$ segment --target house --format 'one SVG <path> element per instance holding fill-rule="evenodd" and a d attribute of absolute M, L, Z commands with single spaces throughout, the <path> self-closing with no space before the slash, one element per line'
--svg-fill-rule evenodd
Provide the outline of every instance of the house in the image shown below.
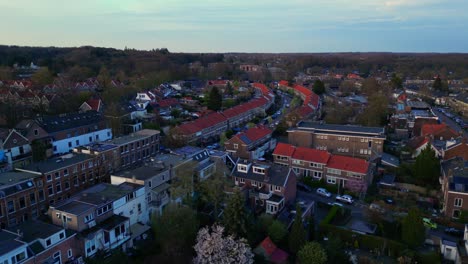
<path fill-rule="evenodd" d="M 29 140 L 14 129 L 10 130 L 6 130 L 0 129 L 0 151 L 2 151 L 4 156 L 7 160 L 8 164 L 10 164 L 12 168 L 20 167 L 24 167 L 32 162 L 32 151 L 31 146 Z"/>
<path fill-rule="evenodd" d="M 40 140 L 45 143 L 48 143 L 48 138 L 49 136 L 47 132 L 42 128 L 40 124 L 37 120 L 29 119 L 25 119 L 21 121 L 15 126 L 15 130 L 21 133 L 21 135 L 22 135 L 27 138 L 29 142 L 33 143 L 36 140 Z"/>
<path fill-rule="evenodd" d="M 271 241 L 270 237 L 267 236 L 254 250 L 255 254 L 263 256 L 267 262 L 271 263 L 280 264 L 284 264 L 288 263 L 288 253 L 287 253 L 283 250 L 279 248 Z"/>
<path fill-rule="evenodd" d="M 244 159 L 257 159 L 263 156 L 265 152 L 274 149 L 276 144 L 276 140 L 272 139 L 272 133 L 274 132 L 266 127 L 260 126 L 251 128 L 232 137 L 232 138 L 225 142 L 225 150 L 231 154 L 234 158 L 238 157 Z"/>
<path fill-rule="evenodd" d="M 458 261 L 457 260 L 459 256 L 457 250 L 458 252 L 457 246 L 457 242 L 452 241 L 448 240 L 442 239 L 440 243 L 440 252 L 445 260 L 447 260 L 452 261 L 456 263 L 461 263 Z"/>
<path fill-rule="evenodd" d="M 60 154 L 67 153 L 73 150 L 73 148 L 89 144 L 93 142 L 105 141 L 112 138 L 112 131 L 107 125 L 101 114 L 94 111 L 89 111 L 82 113 L 72 113 L 55 116 L 49 116 L 37 119 L 40 127 L 46 131 L 52 145 L 53 154 Z"/>
<path fill-rule="evenodd" d="M 468 162 L 459 157 L 456 157 L 449 160 L 443 161 L 441 164 L 441 176 L 439 180 L 442 186 L 443 198 L 443 211 L 445 216 L 457 219 L 460 217 L 462 211 L 468 210 Z"/>
<path fill-rule="evenodd" d="M 442 155 L 444 160 L 448 160 L 453 158 L 456 157 L 462 157 L 464 161 L 468 161 L 468 144 L 465 139 L 459 141 L 455 144 L 443 150 L 443 154 Z"/>
<path fill-rule="evenodd" d="M 22 241 L 17 239 L 19 234 L 14 234 L 5 230 L 0 230 L 0 259 L 1 263 L 7 263 L 5 264 L 16 263 L 24 263 L 33 262 L 33 255 L 29 248 L 28 249 L 28 244 Z"/>
<path fill-rule="evenodd" d="M 9 233 L 8 237 L 16 236 L 15 241 L 23 243 L 27 246 L 27 255 L 25 255 L 26 263 L 68 263 L 75 260 L 80 259 L 80 251 L 78 246 L 75 232 L 67 232 L 64 228 L 39 221 L 34 220 L 30 220 L 19 225 L 13 228 L 6 229 L 1 232 Z M 21 263 L 21 255 L 19 258 L 15 256 L 15 260 L 10 263 Z"/>
<path fill-rule="evenodd" d="M 372 170 L 369 162 L 362 159 L 339 155 L 333 155 L 326 151 L 302 147 L 296 147 L 292 145 L 279 142 L 273 153 L 273 158 L 275 163 L 280 165 L 289 167 L 300 177 L 311 177 L 315 180 L 324 180 L 329 184 L 338 184 L 339 187 L 344 188 L 357 193 L 365 193 L 369 184 L 372 182 Z"/>
<path fill-rule="evenodd" d="M 84 102 L 83 103 L 79 108 L 79 111 L 82 112 L 92 111 L 101 112 L 103 111 L 103 105 L 101 99 L 90 98 L 88 101 Z"/>
<path fill-rule="evenodd" d="M 94 255 L 99 250 L 107 251 L 118 248 L 125 250 L 133 245 L 133 240 L 138 238 L 143 233 L 132 233 L 132 227 L 141 227 L 139 221 L 144 222 L 148 220 L 145 205 L 145 200 L 146 196 L 144 187 L 135 184 L 127 183 L 123 183 L 117 186 L 105 183 L 101 183 L 90 188 L 56 205 L 50 207 L 48 213 L 51 220 L 54 225 L 63 226 L 65 229 L 74 231 L 78 233 L 78 242 L 79 246 L 82 250 L 83 257 L 89 257 Z"/>
<path fill-rule="evenodd" d="M 414 137 L 408 141 L 406 145 L 411 151 L 411 158 L 416 158 L 421 152 L 421 151 L 425 149 L 427 145 L 431 146 L 432 149 L 431 141 L 429 137 L 424 137 L 420 136 L 418 137 Z"/>
<path fill-rule="evenodd" d="M 232 172 L 231 176 L 236 186 L 238 186 L 248 194 L 249 202 L 250 207 L 256 212 L 259 213 L 266 212 L 264 213 L 275 215 L 281 212 L 285 206 L 294 203 L 296 196 L 296 180 L 297 174 L 291 169 L 287 167 L 275 164 L 271 164 L 255 162 L 254 163 L 239 159 Z"/>
<path fill-rule="evenodd" d="M 453 110 L 461 113 L 463 117 L 468 117 L 468 93 L 464 92 L 462 93 L 461 93 L 457 96 L 448 100 L 448 103 L 449 105 Z"/>
<path fill-rule="evenodd" d="M 200 139 L 206 139 L 219 136 L 220 134 L 228 129 L 227 120 L 225 116 L 218 112 L 214 112 L 203 116 L 196 120 L 178 126 L 178 130 L 180 131 L 183 138 L 188 142 L 194 142 Z"/>
<path fill-rule="evenodd" d="M 386 137 L 385 132 L 383 127 L 367 127 L 351 125 L 339 125 L 325 124 L 307 121 L 302 121 L 297 124 L 297 128 L 287 130 L 289 143 L 296 146 L 326 150 L 331 153 L 369 159 L 376 156 L 381 156 L 383 149 L 383 143 Z"/>
<path fill-rule="evenodd" d="M 168 98 L 166 99 L 160 100 L 157 104 L 159 108 L 159 111 L 170 111 L 173 109 L 179 109 L 181 108 L 178 100 L 174 98 Z"/>
<path fill-rule="evenodd" d="M 156 95 L 150 91 L 145 91 L 147 92 L 137 93 L 135 100 L 139 101 L 143 101 L 143 102 L 147 101 L 152 102 L 156 102 Z"/>
<path fill-rule="evenodd" d="M 421 136 L 429 136 L 434 139 L 442 140 L 443 141 L 452 140 L 460 136 L 460 134 L 459 133 L 455 131 L 446 124 L 444 123 L 440 123 L 442 124 L 424 124 L 421 129 Z"/>

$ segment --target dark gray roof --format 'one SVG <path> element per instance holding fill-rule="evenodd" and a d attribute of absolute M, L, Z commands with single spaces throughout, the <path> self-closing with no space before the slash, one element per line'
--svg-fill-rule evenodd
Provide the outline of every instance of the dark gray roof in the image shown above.
<path fill-rule="evenodd" d="M 25 244 L 16 240 L 15 240 L 18 236 L 9 232 L 1 230 L 0 231 L 0 256 L 10 252 L 11 251 L 17 248 L 25 245 Z"/>
<path fill-rule="evenodd" d="M 318 132 L 341 132 L 355 134 L 363 134 L 383 136 L 384 134 L 384 127 L 368 127 L 352 125 L 345 125 L 327 124 L 323 124 L 315 122 L 307 121 L 302 121 L 298 123 L 298 129 L 303 130 L 312 130 Z"/>
<path fill-rule="evenodd" d="M 11 172 L 6 172 L 0 173 L 0 188 L 4 185 L 10 185 L 30 179 L 36 178 L 41 176 L 39 175 L 27 172 L 17 171 L 9 171 Z"/>
<path fill-rule="evenodd" d="M 283 199 L 285 198 L 278 195 L 274 194 L 267 200 L 273 202 L 278 203 Z"/>
<path fill-rule="evenodd" d="M 121 171 L 112 175 L 116 176 L 130 179 L 135 178 L 135 179 L 144 181 L 153 177 L 169 169 L 168 165 L 164 167 L 162 163 L 161 166 L 145 166 L 134 169 Z"/>
<path fill-rule="evenodd" d="M 249 168 L 247 173 L 239 172 L 236 166 L 233 172 L 232 176 L 251 180 L 260 182 L 272 184 L 278 186 L 283 186 L 286 184 L 286 180 L 289 174 L 294 172 L 290 169 L 288 167 L 275 164 L 267 164 L 269 165 L 261 164 L 252 164 Z M 253 166 L 262 166 L 266 168 L 266 175 L 253 172 Z"/>
<path fill-rule="evenodd" d="M 65 168 L 71 165 L 79 163 L 93 158 L 93 156 L 91 155 L 80 153 L 74 153 L 72 154 L 68 154 L 64 156 L 66 158 L 59 158 L 61 157 L 50 159 L 45 161 L 33 163 L 25 167 L 24 170 L 29 171 L 37 172 L 46 173 L 61 169 L 61 168 Z"/>
<path fill-rule="evenodd" d="M 44 239 L 49 237 L 65 229 L 61 228 L 61 227 L 46 223 L 40 221 L 36 221 L 32 220 L 33 221 L 27 221 L 22 223 L 18 225 L 13 228 L 9 228 L 8 230 L 15 233 L 19 230 L 22 234 L 21 240 L 29 243 L 37 239 Z"/>
<path fill-rule="evenodd" d="M 95 207 L 96 206 L 92 205 L 79 201 L 71 201 L 67 203 L 60 206 L 56 207 L 56 210 L 66 212 L 75 215 L 80 215 L 85 212 Z"/>
<path fill-rule="evenodd" d="M 442 169 L 444 173 L 445 177 L 449 177 L 449 190 L 460 192 L 468 192 L 468 162 L 463 160 L 464 159 L 460 157 L 456 157 L 449 160 L 442 162 Z"/>
<path fill-rule="evenodd" d="M 49 133 L 52 133 L 69 129 L 81 127 L 86 126 L 94 125 L 102 121 L 102 115 L 95 111 L 89 111 L 82 113 L 75 113 L 63 114 L 56 116 L 50 116 L 42 117 L 42 120 L 38 120 L 41 127 Z"/>

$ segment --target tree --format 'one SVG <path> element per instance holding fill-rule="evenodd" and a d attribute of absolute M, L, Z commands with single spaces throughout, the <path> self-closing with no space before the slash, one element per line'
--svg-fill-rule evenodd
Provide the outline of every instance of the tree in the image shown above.
<path fill-rule="evenodd" d="M 329 262 L 327 263 L 336 263 L 343 264 L 350 263 L 349 258 L 350 257 L 346 254 L 344 245 L 342 241 L 339 237 L 330 233 L 329 232 L 328 239 L 328 240 L 325 245 L 325 249 L 328 257 L 327 261 Z"/>
<path fill-rule="evenodd" d="M 227 169 L 225 164 L 219 161 L 215 165 L 215 172 L 207 179 L 199 183 L 198 188 L 200 190 L 201 198 L 204 202 L 212 204 L 214 208 L 214 220 L 216 221 L 218 220 L 219 208 L 224 201 L 226 196 L 225 189 L 228 183 L 227 176 L 229 172 Z"/>
<path fill-rule="evenodd" d="M 198 228 L 198 222 L 195 211 L 187 207 L 179 207 L 174 204 L 170 204 L 164 211 L 163 215 L 153 215 L 152 222 L 152 228 L 155 235 L 155 240 L 160 246 L 162 254 L 172 258 L 180 257 L 182 255 L 191 256 L 191 248 L 195 241 Z"/>
<path fill-rule="evenodd" d="M 381 126 L 386 124 L 387 116 L 389 112 L 388 109 L 388 98 L 382 93 L 375 93 L 369 97 L 368 101 L 368 105 L 366 109 L 358 116 L 358 122 L 363 125 L 368 126 Z"/>
<path fill-rule="evenodd" d="M 315 234 L 316 229 L 315 222 L 315 218 L 313 216 L 309 216 L 308 221 L 308 236 L 309 240 L 315 240 L 316 235 Z"/>
<path fill-rule="evenodd" d="M 197 256 L 194 258 L 193 263 L 198 264 L 230 264 L 228 263 L 237 264 L 248 264 L 253 263 L 254 254 L 252 252 L 250 247 L 244 238 L 236 239 L 233 235 L 224 236 L 224 227 L 217 225 L 211 226 L 211 233 L 209 227 L 205 227 L 199 230 L 194 248 Z"/>
<path fill-rule="evenodd" d="M 315 242 L 309 242 L 303 246 L 299 251 L 297 254 L 298 259 L 301 264 L 322 264 L 327 263 L 327 255 L 325 251 L 319 243 Z"/>
<path fill-rule="evenodd" d="M 179 148 L 184 146 L 187 145 L 187 141 L 185 137 L 182 133 L 178 127 L 174 127 L 170 128 L 166 137 L 165 138 L 165 144 L 167 147 L 174 148 Z"/>
<path fill-rule="evenodd" d="M 392 87 L 396 89 L 400 89 L 403 88 L 403 84 L 402 80 L 399 76 L 394 73 L 392 76 L 390 83 L 391 83 Z"/>
<path fill-rule="evenodd" d="M 216 111 L 220 110 L 222 105 L 222 96 L 218 88 L 215 86 L 216 87 L 212 87 L 212 88 L 208 95 L 207 105 L 208 109 Z"/>
<path fill-rule="evenodd" d="M 173 116 L 175 118 L 179 118 L 181 113 L 181 111 L 179 109 L 175 108 L 171 110 L 171 116 Z"/>
<path fill-rule="evenodd" d="M 296 214 L 293 225 L 292 224 L 291 230 L 289 234 L 289 241 L 288 239 L 289 248 L 290 252 L 296 254 L 304 245 L 306 241 L 306 231 L 305 231 L 302 219 L 302 212 L 301 208 L 298 203 L 296 206 Z"/>
<path fill-rule="evenodd" d="M 38 161 L 42 161 L 47 159 L 46 153 L 47 147 L 47 146 L 43 141 L 39 140 L 34 140 L 31 145 L 33 161 L 37 162 Z"/>
<path fill-rule="evenodd" d="M 10 67 L 4 66 L 0 66 L 0 80 L 4 80 L 3 81 L 12 79 L 13 75 L 12 73 L 12 69 Z"/>
<path fill-rule="evenodd" d="M 53 74 L 49 71 L 47 67 L 41 67 L 39 70 L 34 73 L 31 77 L 32 82 L 36 85 L 40 87 L 42 87 L 53 82 Z"/>
<path fill-rule="evenodd" d="M 98 83 L 99 81 L 99 87 L 101 91 L 103 91 L 108 92 L 106 91 L 111 85 L 111 78 L 109 73 L 106 67 L 104 66 L 102 66 L 99 73 L 97 77 Z"/>
<path fill-rule="evenodd" d="M 248 216 L 244 207 L 245 202 L 241 192 L 237 188 L 228 201 L 224 214 L 223 222 L 227 232 L 230 234 L 238 236 L 246 236 L 247 232 Z"/>
<path fill-rule="evenodd" d="M 232 96 L 234 91 L 232 86 L 230 82 L 227 82 L 226 89 L 226 94 L 230 95 L 231 96 Z"/>
<path fill-rule="evenodd" d="M 272 241 L 276 243 L 282 241 L 287 234 L 288 232 L 286 226 L 281 222 L 277 220 L 274 220 L 268 228 L 268 234 Z"/>
<path fill-rule="evenodd" d="M 425 228 L 422 219 L 421 212 L 417 208 L 413 208 L 409 210 L 409 211 L 407 216 L 403 219 L 402 224 L 402 240 L 411 247 L 414 248 L 422 244 L 424 240 L 425 236 Z"/>
<path fill-rule="evenodd" d="M 433 84 L 433 86 L 432 86 L 434 90 L 439 91 L 443 90 L 442 89 L 442 81 L 440 77 L 441 76 L 437 76 L 434 81 Z"/>
<path fill-rule="evenodd" d="M 433 187 L 439 185 L 440 163 L 438 159 L 435 154 L 435 151 L 432 149 L 430 144 L 427 145 L 421 152 L 417 157 L 414 166 L 414 174 L 417 179 L 422 183 L 428 184 Z"/>
<path fill-rule="evenodd" d="M 324 93 L 325 93 L 325 88 L 324 83 L 320 80 L 316 80 L 313 85 L 313 92 L 318 95 L 320 95 Z"/>
<path fill-rule="evenodd" d="M 192 195 L 194 191 L 194 185 L 195 169 L 197 165 L 197 161 L 189 161 L 189 162 L 182 164 L 178 166 L 173 169 L 174 170 L 171 187 L 171 200 L 181 200 L 187 204 L 191 206 L 193 205 L 192 200 Z"/>

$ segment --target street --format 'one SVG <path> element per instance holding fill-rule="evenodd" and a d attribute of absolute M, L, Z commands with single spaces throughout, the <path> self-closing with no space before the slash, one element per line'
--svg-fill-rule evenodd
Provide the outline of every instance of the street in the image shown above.
<path fill-rule="evenodd" d="M 437 115 L 441 123 L 445 123 L 451 128 L 458 132 L 462 131 L 463 132 L 463 136 L 466 137 L 468 136 L 468 132 L 464 130 L 452 119 L 447 116 L 443 113 L 439 111 L 435 108 L 433 108 L 433 111 L 435 115 Z"/>

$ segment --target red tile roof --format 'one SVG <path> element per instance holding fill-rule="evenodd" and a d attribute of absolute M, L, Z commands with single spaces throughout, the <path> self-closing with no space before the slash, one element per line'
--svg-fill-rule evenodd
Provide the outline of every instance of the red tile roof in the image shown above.
<path fill-rule="evenodd" d="M 194 121 L 180 125 L 179 128 L 183 134 L 189 135 L 197 132 L 201 132 L 202 130 L 219 124 L 220 123 L 227 121 L 226 117 L 222 115 L 223 114 L 217 112 L 213 112 Z"/>
<path fill-rule="evenodd" d="M 452 133 L 456 136 L 458 133 L 449 127 L 444 123 L 440 123 L 442 124 L 424 124 L 421 129 L 421 136 L 434 135 L 435 135 L 444 131 L 445 130 L 447 130 Z"/>
<path fill-rule="evenodd" d="M 293 154 L 295 150 L 295 147 L 289 144 L 287 144 L 279 142 L 276 147 L 273 153 L 273 155 L 277 155 L 291 157 Z"/>
<path fill-rule="evenodd" d="M 219 85 L 227 85 L 228 81 L 229 80 L 209 80 L 208 83 L 208 85 L 214 85 L 212 86 Z"/>
<path fill-rule="evenodd" d="M 288 254 L 284 251 L 276 246 L 271 240 L 269 237 L 266 237 L 259 245 L 257 248 L 260 248 L 260 250 L 269 261 L 276 264 L 277 263 L 286 263 L 286 262 L 288 258 Z"/>
<path fill-rule="evenodd" d="M 263 96 L 268 96 L 270 92 L 270 91 L 264 84 L 258 83 L 253 83 L 253 87 L 254 87 L 261 90 Z"/>
<path fill-rule="evenodd" d="M 279 83 L 279 85 L 284 86 L 290 87 L 289 86 L 289 82 L 285 80 L 281 80 Z"/>
<path fill-rule="evenodd" d="M 101 104 L 101 100 L 99 99 L 91 99 L 93 98 L 89 99 L 86 103 L 90 106 L 92 110 L 99 111 L 100 109 Z"/>
<path fill-rule="evenodd" d="M 160 107 L 166 108 L 167 107 L 174 106 L 179 104 L 178 100 L 174 98 L 169 98 L 161 100 L 158 103 Z"/>
<path fill-rule="evenodd" d="M 244 134 L 251 142 L 254 142 L 262 138 L 268 136 L 266 135 L 272 134 L 273 131 L 263 126 L 258 126 L 260 127 L 255 127 L 251 128 L 246 131 L 242 133 L 237 134 L 235 137 L 239 138 L 241 141 Z M 250 143 L 248 142 L 244 142 L 248 144 Z"/>
<path fill-rule="evenodd" d="M 297 147 L 294 152 L 292 156 L 293 159 L 295 159 L 313 162 L 324 164 L 328 164 L 327 163 L 331 156 L 331 154 L 326 151 L 309 148 L 301 147 Z"/>
<path fill-rule="evenodd" d="M 347 78 L 350 79 L 360 79 L 362 78 L 358 75 L 353 73 L 351 73 L 347 75 Z"/>
<path fill-rule="evenodd" d="M 333 155 L 329 160 L 327 166 L 329 168 L 337 169 L 345 171 L 348 171 L 357 173 L 366 174 L 368 170 L 369 166 L 369 164 L 366 160 L 350 157 L 337 155 Z"/>

